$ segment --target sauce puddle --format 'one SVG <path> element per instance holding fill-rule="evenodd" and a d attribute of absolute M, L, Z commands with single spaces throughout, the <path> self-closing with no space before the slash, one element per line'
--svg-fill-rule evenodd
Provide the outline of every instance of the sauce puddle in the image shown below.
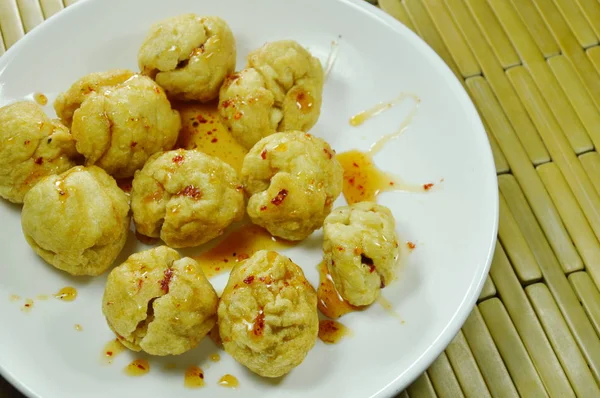
<path fill-rule="evenodd" d="M 333 320 L 319 320 L 319 329 L 318 336 L 320 340 L 327 344 L 336 344 L 340 342 L 343 338 L 350 335 L 350 329 L 338 322 Z"/>
<path fill-rule="evenodd" d="M 104 348 L 102 353 L 102 357 L 103 361 L 109 364 L 113 362 L 115 357 L 126 350 L 126 347 L 121 343 L 120 343 L 118 339 L 114 339 L 107 343 Z"/>
<path fill-rule="evenodd" d="M 227 374 L 220 378 L 220 379 L 217 384 L 220 386 L 230 388 L 236 388 L 239 386 L 239 382 L 237 378 L 231 374 Z"/>
<path fill-rule="evenodd" d="M 148 361 L 141 359 L 137 359 L 130 363 L 124 370 L 128 376 L 137 377 L 143 376 L 150 372 L 150 365 Z"/>
<path fill-rule="evenodd" d="M 331 276 L 328 271 L 325 262 L 321 262 L 318 267 L 320 278 L 319 286 L 317 290 L 318 303 L 317 305 L 320 312 L 329 318 L 336 319 L 351 312 L 363 310 L 364 308 L 353 306 L 343 299 L 336 289 Z"/>
<path fill-rule="evenodd" d="M 204 376 L 203 370 L 197 366 L 191 366 L 186 369 L 184 379 L 184 383 L 185 387 L 193 389 L 202 387 L 205 385 Z"/>
<path fill-rule="evenodd" d="M 57 299 L 68 302 L 73 301 L 76 299 L 78 293 L 76 289 L 72 287 L 67 286 L 59 290 L 54 296 Z"/>
<path fill-rule="evenodd" d="M 201 266 L 207 278 L 213 277 L 231 270 L 236 264 L 250 257 L 258 250 L 275 250 L 282 249 L 293 246 L 295 243 L 285 241 L 272 237 L 267 231 L 260 227 L 252 224 L 247 224 L 232 232 L 213 248 L 197 256 L 193 257 Z"/>

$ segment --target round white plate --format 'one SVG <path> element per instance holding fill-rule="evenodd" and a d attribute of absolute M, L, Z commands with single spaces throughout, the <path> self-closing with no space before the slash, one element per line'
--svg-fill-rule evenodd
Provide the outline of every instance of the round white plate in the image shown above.
<path fill-rule="evenodd" d="M 322 115 L 311 133 L 326 139 L 339 152 L 355 148 L 366 149 L 382 135 L 394 132 L 410 111 L 410 100 L 354 128 L 347 121 L 354 114 L 377 103 L 395 98 L 402 92 L 415 93 L 423 100 L 414 119 L 402 136 L 388 143 L 375 159 L 378 166 L 416 184 L 437 183 L 432 191 L 419 193 L 385 192 L 378 200 L 393 210 L 401 238 L 415 242 L 418 247 L 405 259 L 397 280 L 382 291 L 404 322 L 391 315 L 377 303 L 365 311 L 348 315 L 340 319 L 354 334 L 337 345 L 326 345 L 319 341 L 301 365 L 277 383 L 256 377 L 223 352 L 221 362 L 211 363 L 207 357 L 218 349 L 206 338 L 197 349 L 178 358 L 151 359 L 152 372 L 141 378 L 128 377 L 122 370 L 136 355 L 124 353 L 108 366 L 100 360 L 103 347 L 113 337 L 101 314 L 101 298 L 105 278 L 71 278 L 41 261 L 26 244 L 20 228 L 20 207 L 0 201 L 0 343 L 0 372 L 27 395 L 42 398 L 101 397 L 239 396 L 256 397 L 390 397 L 402 390 L 430 365 L 455 335 L 473 307 L 489 268 L 497 231 L 497 184 L 491 151 L 479 117 L 462 87 L 438 56 L 412 32 L 380 10 L 360 0 L 172 0 L 88 0 L 77 3 L 36 28 L 0 58 L 0 106 L 40 91 L 49 97 L 48 113 L 53 115 L 51 104 L 57 94 L 87 72 L 123 67 L 137 70 L 136 53 L 151 23 L 169 16 L 190 12 L 224 17 L 234 31 L 238 46 L 238 70 L 244 66 L 246 53 L 268 41 L 290 38 L 301 42 L 325 63 L 333 40 L 339 40 L 338 55 L 324 90 Z M 319 278 L 315 267 L 321 259 L 319 231 L 301 245 L 286 252 L 304 271 L 314 286 Z M 80 295 L 75 302 L 36 301 L 30 312 L 22 312 L 23 301 L 11 302 L 9 296 L 31 297 L 53 293 L 67 284 L 77 287 Z M 204 367 L 206 386 L 200 391 L 183 388 L 183 369 L 192 363 Z M 217 386 L 219 378 L 228 372 L 241 380 L 238 391 Z M 120 259 L 146 248 L 131 238 Z M 212 280 L 219 291 L 225 284 L 226 275 Z M 162 365 L 172 362 L 179 364 L 178 370 L 165 371 Z M 82 324 L 84 331 L 76 331 L 73 324 Z"/>

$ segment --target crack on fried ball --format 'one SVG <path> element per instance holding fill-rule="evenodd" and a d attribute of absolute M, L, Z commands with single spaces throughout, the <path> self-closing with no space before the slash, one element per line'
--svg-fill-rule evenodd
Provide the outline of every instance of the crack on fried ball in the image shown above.
<path fill-rule="evenodd" d="M 22 203 L 25 195 L 34 185 L 44 177 L 64 172 L 75 166 L 78 159 L 78 155 L 75 148 L 75 142 L 68 129 L 57 120 L 50 120 L 38 104 L 26 101 L 22 101 L 0 108 L 0 197 L 15 203 Z"/>
<path fill-rule="evenodd" d="M 181 354 L 194 348 L 211 330 L 216 324 L 217 316 L 218 296 L 197 262 L 190 258 L 183 258 L 174 250 L 165 246 L 160 246 L 149 250 L 134 254 L 110 272 L 104 291 L 102 309 L 109 326 L 117 335 L 121 343 L 133 351 L 143 351 L 149 354 L 160 356 Z"/>
<path fill-rule="evenodd" d="M 394 278 L 395 269 L 400 251 L 395 226 L 395 221 L 391 212 L 387 207 L 371 202 L 360 202 L 355 204 L 336 208 L 326 218 L 323 226 L 324 234 L 324 241 L 323 246 L 325 262 L 337 290 L 343 298 L 351 304 L 357 306 L 371 305 L 378 297 L 381 289 L 388 285 Z"/>
<path fill-rule="evenodd" d="M 143 235 L 161 239 L 168 245 L 175 248 L 198 246 L 220 236 L 231 223 L 241 220 L 244 214 L 244 195 L 242 185 L 236 172 L 231 166 L 217 158 L 195 150 L 187 150 L 179 149 L 152 156 L 142 170 L 137 172 L 133 181 L 131 194 L 133 216 L 137 231 Z"/>
<path fill-rule="evenodd" d="M 155 79 L 158 84 L 164 88 L 169 98 L 183 100 L 195 100 L 206 102 L 217 98 L 221 86 L 226 76 L 235 70 L 236 56 L 236 45 L 234 36 L 230 28 L 224 20 L 215 16 L 202 17 L 194 14 L 186 14 L 163 20 L 153 25 L 138 53 L 138 64 L 143 74 Z"/>
<path fill-rule="evenodd" d="M 235 138 L 244 146 L 249 149 L 262 138 L 280 131 L 296 130 L 306 132 L 315 125 L 320 115 L 324 77 L 323 70 L 320 61 L 295 41 L 289 39 L 268 43 L 249 54 L 246 68 L 228 77 L 221 88 L 219 99 L 219 113 L 224 124 Z"/>
<path fill-rule="evenodd" d="M 157 152 L 172 149 L 177 140 L 181 126 L 181 120 L 178 111 L 172 109 L 163 89 L 148 77 L 121 70 L 89 74 L 78 81 L 66 92 L 59 95 L 54 105 L 56 112 L 69 127 L 76 142 L 77 151 L 86 158 L 86 165 L 95 165 L 101 167 L 116 178 L 127 178 L 133 176 L 134 172 L 143 167 L 149 156 Z"/>
<path fill-rule="evenodd" d="M 272 235 L 294 241 L 304 239 L 317 229 L 321 227 L 325 218 L 331 210 L 333 203 L 341 193 L 343 181 L 343 169 L 335 157 L 329 144 L 321 139 L 300 131 L 282 132 L 265 137 L 254 146 L 245 157 L 242 169 L 242 179 L 244 186 L 250 197 L 247 210 L 252 222 L 268 230 Z"/>
<path fill-rule="evenodd" d="M 43 179 L 30 190 L 25 197 L 22 212 L 22 227 L 26 240 L 37 254 L 50 264 L 73 275 L 100 275 L 111 266 L 125 245 L 130 224 L 128 196 L 118 187 L 114 179 L 103 170 L 94 166 L 89 167 L 77 166 L 61 174 L 49 176 Z"/>
<path fill-rule="evenodd" d="M 248 259 L 236 265 L 232 271 L 219 303 L 218 316 L 219 333 L 225 350 L 240 363 L 252 371 L 264 377 L 279 377 L 288 373 L 303 362 L 307 354 L 315 345 L 318 333 L 317 297 L 315 290 L 306 279 L 302 270 L 288 258 L 272 251 L 261 250 Z"/>

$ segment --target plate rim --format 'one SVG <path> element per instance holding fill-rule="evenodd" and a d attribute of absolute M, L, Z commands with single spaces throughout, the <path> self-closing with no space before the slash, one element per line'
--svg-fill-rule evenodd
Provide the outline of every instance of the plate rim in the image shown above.
<path fill-rule="evenodd" d="M 392 398 L 405 389 L 430 367 L 435 360 L 446 348 L 461 328 L 475 306 L 489 272 L 496 247 L 499 221 L 499 199 L 497 175 L 491 145 L 481 118 L 475 105 L 457 76 L 427 42 L 401 22 L 374 5 L 364 0 L 320 0 L 340 3 L 356 9 L 364 14 L 371 14 L 377 21 L 401 36 L 406 36 L 416 44 L 427 58 L 439 72 L 449 85 L 451 90 L 459 96 L 464 109 L 470 117 L 473 133 L 483 135 L 485 145 L 479 151 L 485 151 L 486 171 L 482 174 L 490 174 L 491 189 L 494 193 L 491 198 L 494 217 L 489 239 L 487 254 L 483 266 L 475 273 L 462 301 L 444 329 L 423 353 L 410 366 L 369 398 Z M 103 0 L 79 0 L 43 21 L 13 44 L 0 58 L 0 72 L 8 65 L 21 48 L 38 35 L 43 34 L 44 28 L 52 23 L 59 23 L 61 19 L 66 18 L 75 10 L 88 4 Z M 17 390 L 28 398 L 44 398 L 35 393 L 0 362 L 0 375 Z"/>

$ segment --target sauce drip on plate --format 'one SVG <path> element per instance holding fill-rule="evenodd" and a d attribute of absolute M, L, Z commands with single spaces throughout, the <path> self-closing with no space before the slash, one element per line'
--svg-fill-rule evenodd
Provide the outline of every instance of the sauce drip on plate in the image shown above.
<path fill-rule="evenodd" d="M 320 340 L 327 344 L 336 344 L 340 342 L 344 337 L 350 335 L 350 330 L 345 326 L 339 322 L 332 320 L 319 320 L 319 329 L 318 336 Z"/>
<path fill-rule="evenodd" d="M 319 286 L 317 290 L 318 304 L 318 308 L 322 314 L 330 318 L 336 319 L 348 313 L 363 309 L 352 305 L 343 299 L 335 287 L 331 276 L 328 271 L 326 264 L 323 262 L 318 265 L 320 279 Z"/>
<path fill-rule="evenodd" d="M 225 374 L 227 375 L 222 376 L 218 382 L 218 385 L 229 388 L 236 388 L 240 385 L 238 379 L 234 376 L 230 374 Z"/>
<path fill-rule="evenodd" d="M 195 388 L 199 388 L 205 386 L 204 375 L 203 370 L 197 366 L 191 366 L 186 369 L 184 379 L 184 383 L 185 387 L 194 389 Z"/>
<path fill-rule="evenodd" d="M 126 348 L 122 345 L 118 339 L 114 339 L 107 343 L 104 348 L 102 354 L 102 358 L 106 363 L 111 364 L 116 356 L 123 352 Z"/>
<path fill-rule="evenodd" d="M 54 295 L 55 298 L 64 301 L 69 301 L 67 302 L 74 301 L 76 298 L 78 293 L 76 289 L 73 287 L 68 286 L 61 289 L 56 293 Z"/>
<path fill-rule="evenodd" d="M 148 361 L 143 359 L 136 359 L 127 366 L 124 371 L 127 375 L 135 377 L 143 376 L 150 372 L 150 365 Z"/>

